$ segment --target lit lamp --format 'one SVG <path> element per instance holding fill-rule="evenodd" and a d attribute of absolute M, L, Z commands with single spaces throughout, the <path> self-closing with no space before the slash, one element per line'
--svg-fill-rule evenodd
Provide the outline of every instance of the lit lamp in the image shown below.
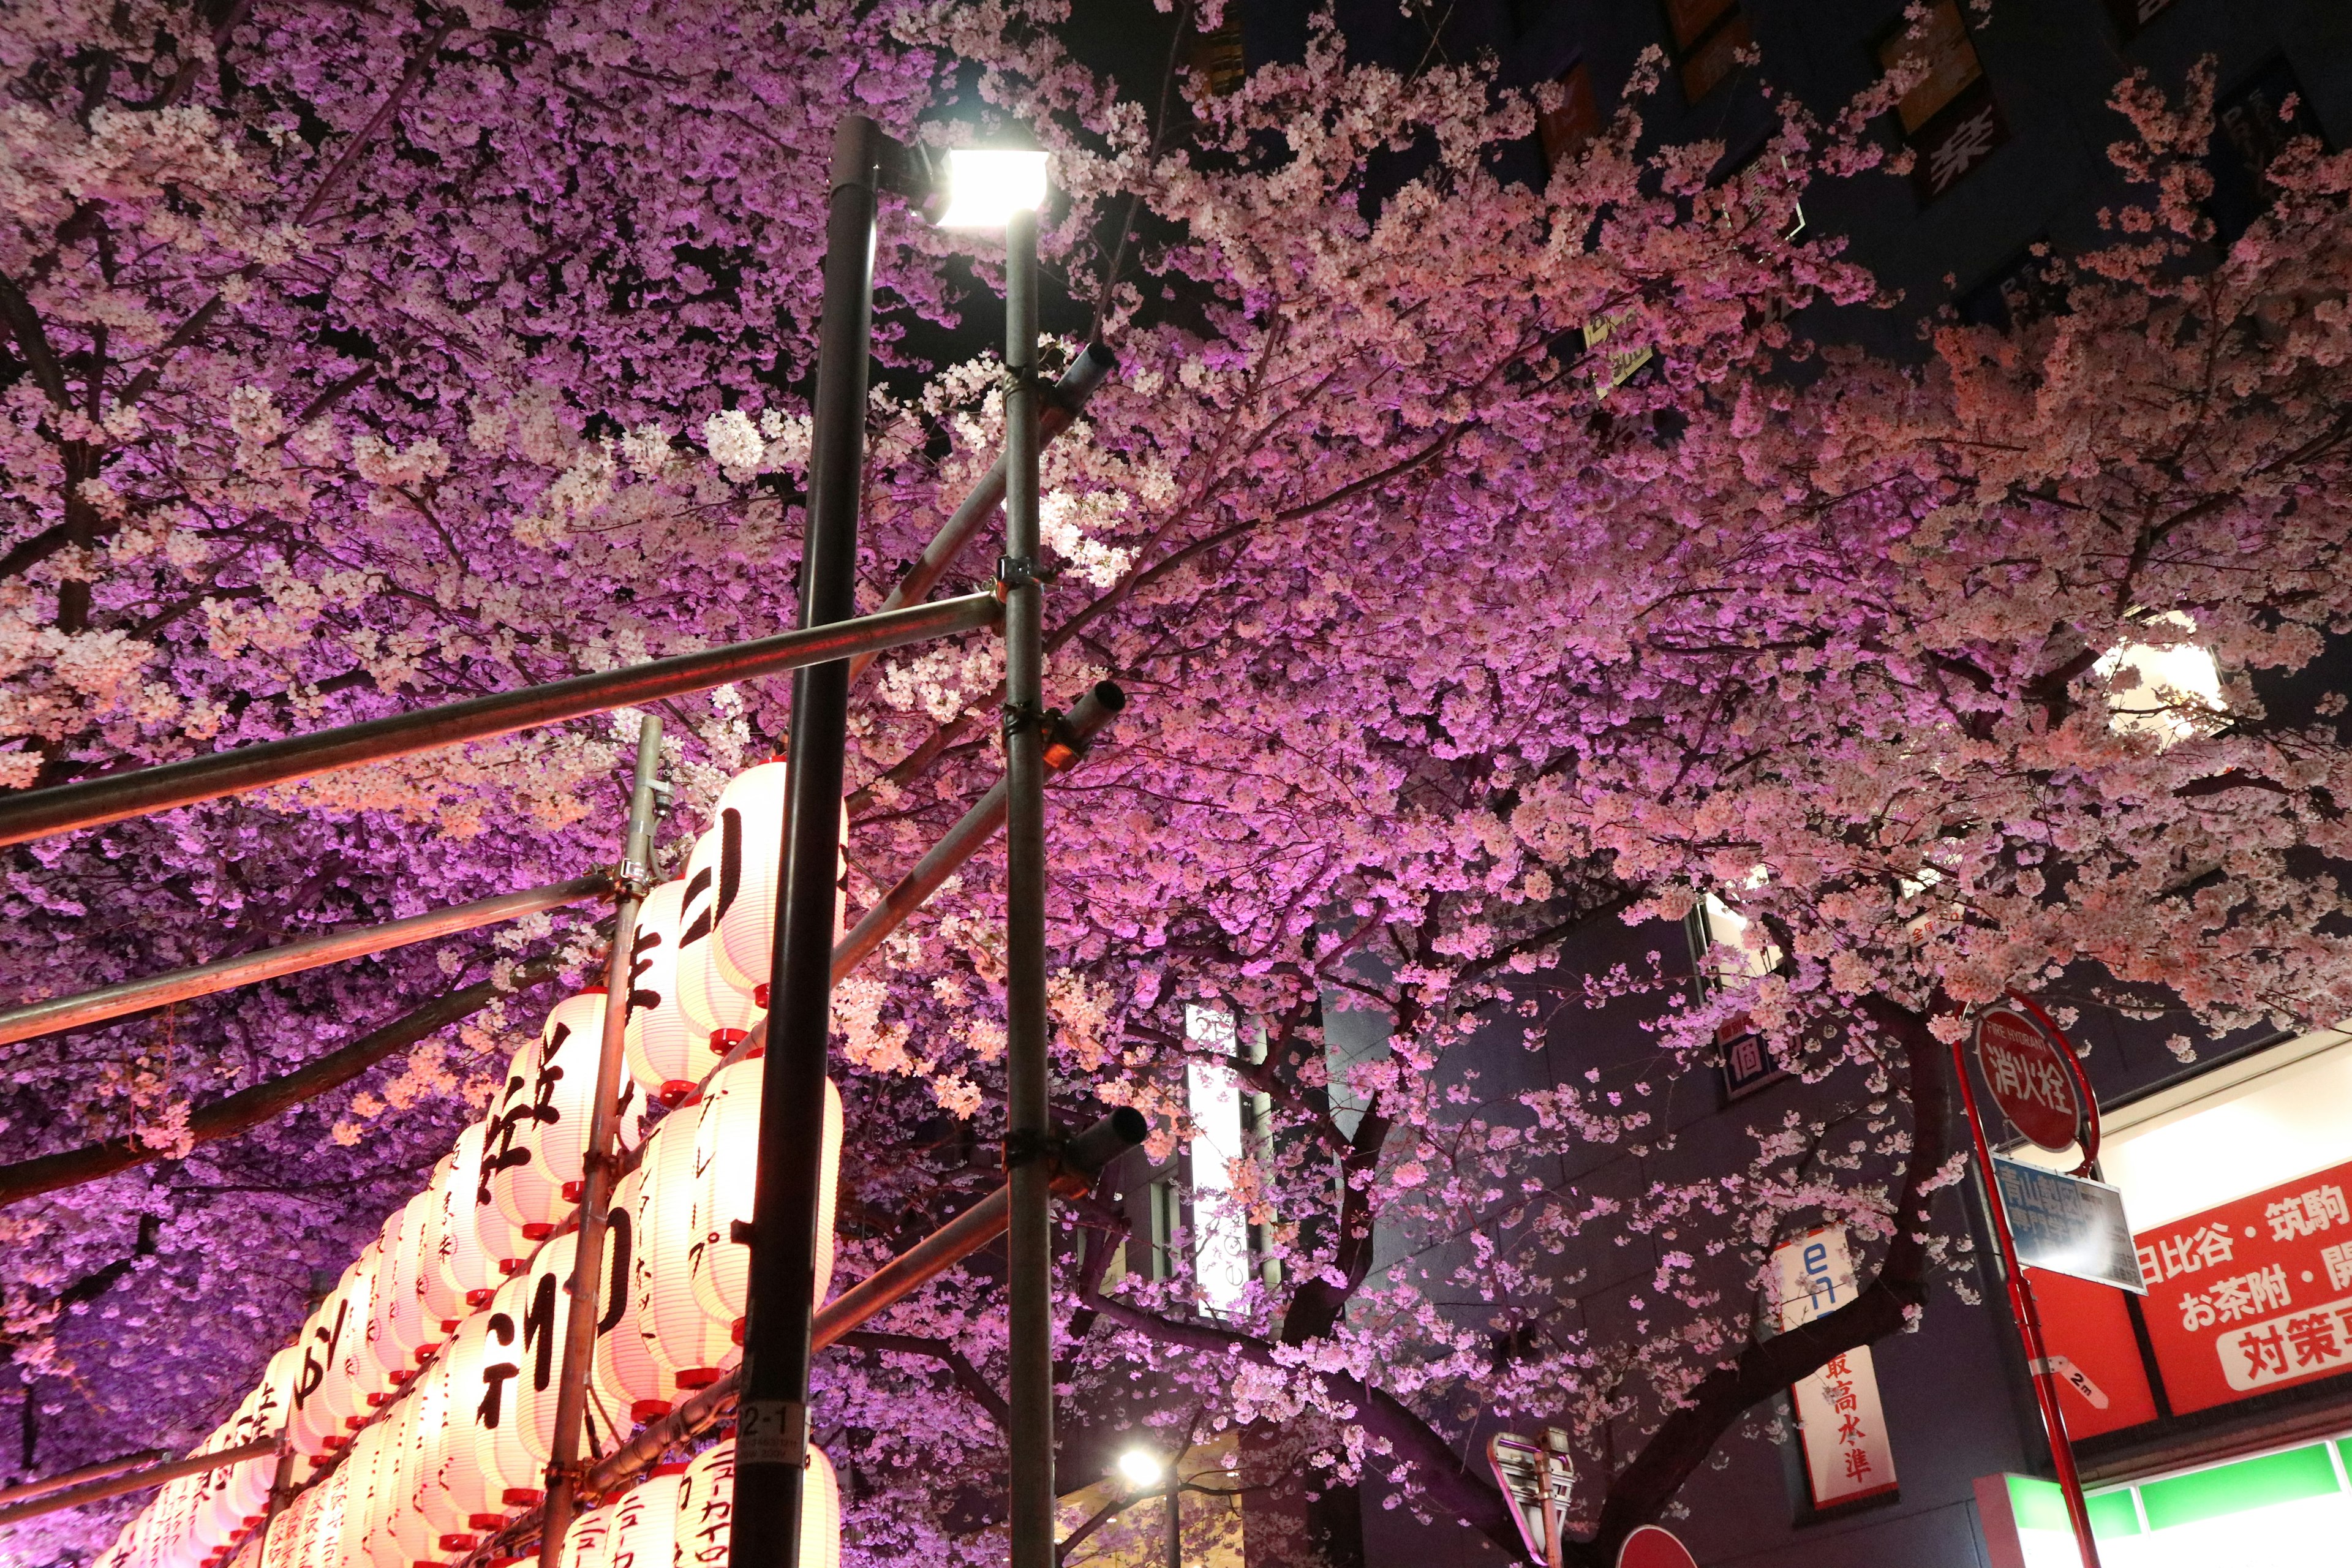
<path fill-rule="evenodd" d="M 1047 193 L 1045 153 L 1024 149 L 960 148 L 948 152 L 948 204 L 938 219 L 939 227 L 957 229 L 1005 229 L 1015 212 L 1034 212 L 1043 205 Z"/>
<path fill-rule="evenodd" d="M 1150 1449 L 1139 1447 L 1125 1450 L 1116 1461 L 1118 1472 L 1139 1496 L 1165 1479 L 1165 1562 L 1168 1568 L 1181 1568 L 1181 1488 L 1173 1468 Z"/>

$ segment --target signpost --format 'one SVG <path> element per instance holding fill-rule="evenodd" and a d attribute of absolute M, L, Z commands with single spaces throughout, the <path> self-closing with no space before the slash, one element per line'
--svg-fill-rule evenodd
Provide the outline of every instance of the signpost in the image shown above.
<path fill-rule="evenodd" d="M 1555 1427 L 1547 1427 L 1537 1440 L 1511 1433 L 1499 1433 L 1488 1439 L 1488 1458 L 1498 1484 L 1513 1506 L 1514 1517 L 1531 1560 L 1546 1568 L 1561 1568 L 1565 1515 L 1573 1479 L 1568 1458 L 1570 1445 L 1567 1434 Z"/>
<path fill-rule="evenodd" d="M 1643 1525 L 1633 1531 L 1620 1548 L 1616 1568 L 1696 1568 L 1696 1561 L 1686 1547 L 1669 1531 L 1656 1525 Z"/>
<path fill-rule="evenodd" d="M 2030 1000 L 2013 993 L 1980 1016 L 1974 1034 L 1976 1057 L 1996 1104 L 2017 1131 L 2042 1148 L 2060 1152 L 2080 1142 L 2084 1155 L 2075 1175 L 2087 1175 L 2095 1159 L 2098 1139 L 2096 1105 L 2071 1045 L 2053 1020 Z M 1969 1125 L 1975 1159 L 1988 1184 L 1988 1207 L 2004 1269 L 2004 1283 L 2025 1350 L 2029 1371 L 2084 1568 L 2099 1568 L 2100 1562 L 2059 1398 L 2062 1373 L 2050 1357 L 2001 1186 L 2000 1165 L 1990 1154 L 1972 1078 L 1959 1039 L 1952 1043 L 1954 1069 Z M 2028 1215 L 2037 1237 L 2065 1239 L 2081 1229 L 2070 1231 L 2068 1219 Z M 2080 1215 L 2087 1205 L 2071 1194 L 2057 1214 Z"/>

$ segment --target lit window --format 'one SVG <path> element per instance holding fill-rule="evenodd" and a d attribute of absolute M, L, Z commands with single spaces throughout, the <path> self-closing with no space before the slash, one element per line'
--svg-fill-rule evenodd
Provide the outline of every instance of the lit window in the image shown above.
<path fill-rule="evenodd" d="M 1536 132 L 1547 171 L 1556 170 L 1561 163 L 1573 160 L 1601 130 L 1601 119 L 1589 71 L 1580 60 L 1555 80 L 1561 96 L 1558 107 L 1539 112 Z"/>
<path fill-rule="evenodd" d="M 1196 1131 L 1191 1143 L 1192 1207 L 1192 1241 L 1195 1276 L 1202 1304 L 1213 1311 L 1230 1312 L 1246 1292 L 1253 1270 L 1247 1211 L 1234 1194 L 1234 1167 L 1245 1156 L 1244 1095 L 1232 1069 L 1195 1060 L 1186 1068 L 1187 1112 Z M 1238 1038 L 1233 1017 L 1220 1010 L 1187 1005 L 1187 1038 L 1192 1047 L 1229 1058 L 1237 1053 Z"/>
<path fill-rule="evenodd" d="M 1925 71 L 1898 101 L 1895 111 L 1906 142 L 1915 155 L 1913 182 L 1923 204 L 1936 201 L 2008 140 L 2008 132 L 1955 0 L 1938 0 L 1916 27 L 1908 18 L 1878 48 L 1882 67 L 1887 70 Z"/>

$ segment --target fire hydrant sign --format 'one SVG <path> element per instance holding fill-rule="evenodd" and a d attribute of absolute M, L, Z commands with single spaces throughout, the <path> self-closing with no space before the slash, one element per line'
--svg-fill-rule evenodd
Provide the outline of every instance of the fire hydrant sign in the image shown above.
<path fill-rule="evenodd" d="M 2119 1191 L 2106 1184 L 2042 1169 L 1995 1156 L 1992 1161 L 2002 1204 L 2021 1263 L 2144 1295 L 2147 1291 Z"/>
<path fill-rule="evenodd" d="M 2016 1007 L 2001 1005 L 1982 1013 L 1977 1025 L 1976 1044 L 1979 1063 L 1992 1098 L 2010 1122 L 2030 1142 L 2053 1152 L 2063 1152 L 2074 1143 L 2083 1113 L 2071 1072 L 2062 1053 L 2066 1048 L 2052 1038 L 2038 1021 Z"/>
<path fill-rule="evenodd" d="M 2136 1235 L 2137 1258 L 2148 1289 L 2144 1317 L 2171 1406 L 2181 1415 L 2352 1370 L 2352 1163 L 2333 1167 Z"/>
<path fill-rule="evenodd" d="M 1893 1490 L 1897 1483 L 1870 1350 L 1864 1345 L 1847 1352 L 1797 1384 L 1792 1391 L 1814 1508 L 1827 1509 Z M 1775 1249 L 1775 1303 L 1780 1327 L 1784 1332 L 1850 1302 L 1858 1292 L 1842 1227 L 1823 1227 L 1787 1242 Z"/>

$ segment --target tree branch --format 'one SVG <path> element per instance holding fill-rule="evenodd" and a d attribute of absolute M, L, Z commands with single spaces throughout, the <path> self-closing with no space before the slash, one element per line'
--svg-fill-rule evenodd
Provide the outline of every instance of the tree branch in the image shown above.
<path fill-rule="evenodd" d="M 958 1386 L 985 1409 L 1001 1429 L 1010 1431 L 1011 1415 L 1008 1403 L 959 1349 L 945 1340 L 887 1332 L 856 1331 L 841 1335 L 835 1343 L 855 1349 L 926 1356 L 940 1361 L 949 1369 Z"/>
<path fill-rule="evenodd" d="M 503 993 L 488 979 L 436 999 L 291 1073 L 257 1084 L 194 1110 L 188 1124 L 194 1142 L 203 1143 L 235 1136 L 345 1083 L 384 1058 L 477 1012 L 502 994 L 518 994 L 553 976 L 560 966 L 552 957 L 519 966 L 511 977 L 512 991 Z M 172 1157 L 131 1135 L 0 1166 L 0 1207 Z"/>

